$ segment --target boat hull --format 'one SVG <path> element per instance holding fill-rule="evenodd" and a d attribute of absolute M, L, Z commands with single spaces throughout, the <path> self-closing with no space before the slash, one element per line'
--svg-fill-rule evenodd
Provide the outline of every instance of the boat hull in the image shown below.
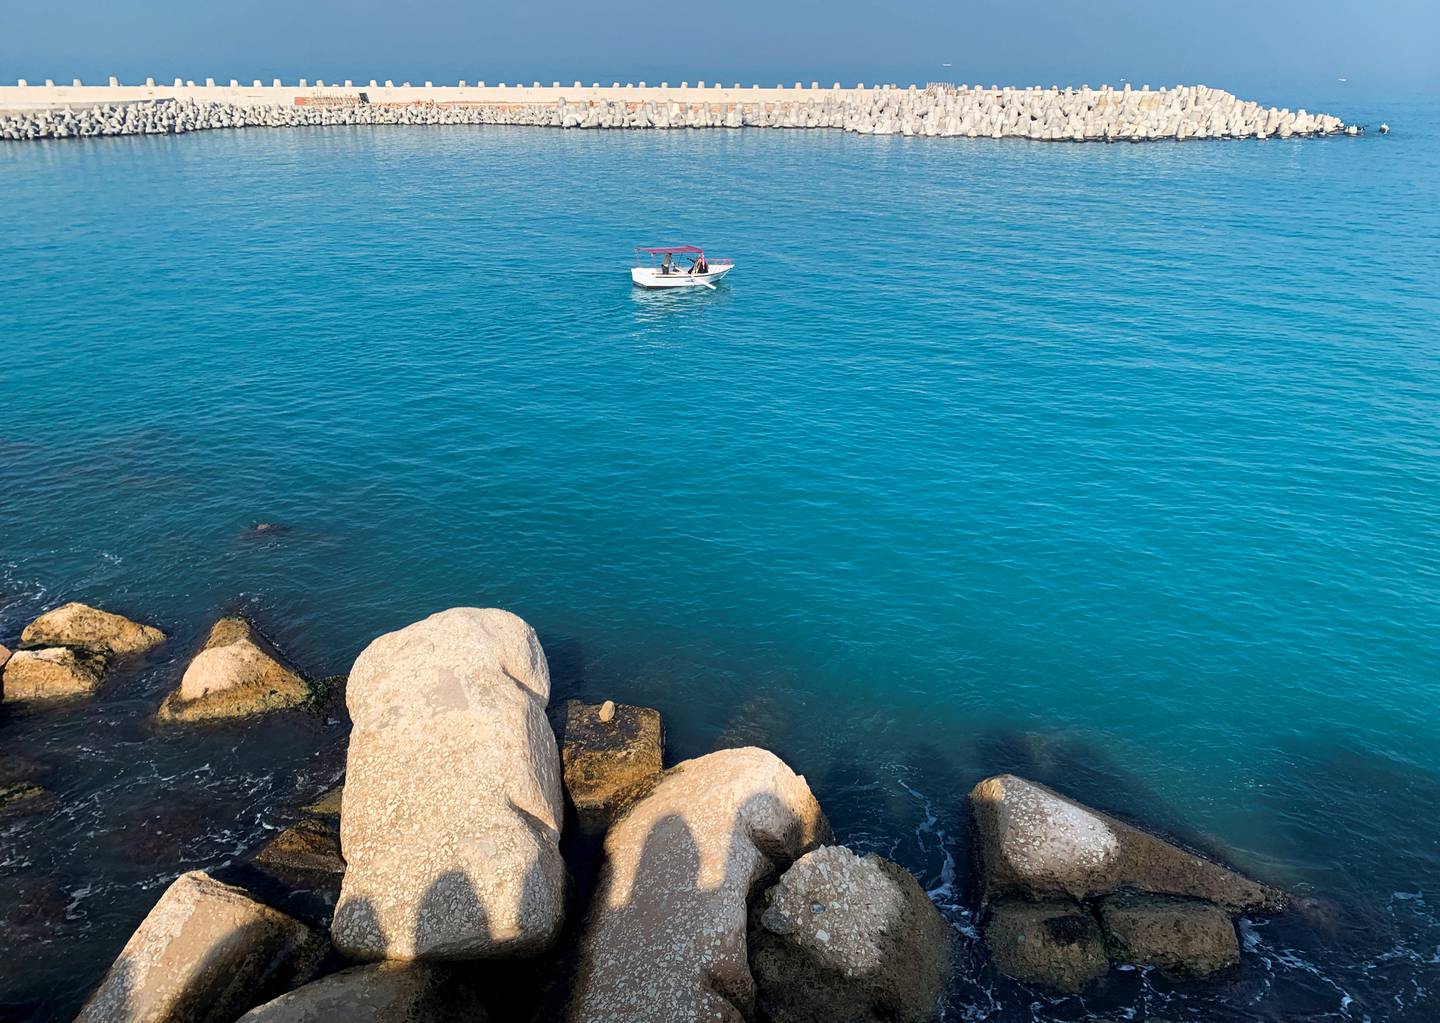
<path fill-rule="evenodd" d="M 649 289 L 698 287 L 706 284 L 713 285 L 727 275 L 733 268 L 731 264 L 721 265 L 712 264 L 709 272 L 702 274 L 690 274 L 684 271 L 678 271 L 668 274 L 661 274 L 657 268 L 649 267 L 632 267 L 632 281 L 635 285 Z"/>

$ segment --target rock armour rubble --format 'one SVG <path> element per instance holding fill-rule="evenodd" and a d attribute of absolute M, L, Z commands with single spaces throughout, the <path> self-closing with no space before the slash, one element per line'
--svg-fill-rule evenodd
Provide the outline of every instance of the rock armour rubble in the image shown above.
<path fill-rule="evenodd" d="M 402 124 L 407 125 L 499 124 L 572 128 L 830 128 L 860 134 L 1063 141 L 1176 141 L 1194 139 L 1281 138 L 1360 133 L 1334 116 L 1264 106 L 1206 86 L 1183 86 L 1159 91 L 1101 88 L 984 88 L 946 85 L 915 89 L 818 90 L 787 101 L 747 102 L 617 101 L 533 103 L 442 103 L 303 105 L 285 106 L 192 101 L 150 101 L 23 112 L 0 118 L 0 140 L 17 140 L 178 133 L 227 128 Z"/>

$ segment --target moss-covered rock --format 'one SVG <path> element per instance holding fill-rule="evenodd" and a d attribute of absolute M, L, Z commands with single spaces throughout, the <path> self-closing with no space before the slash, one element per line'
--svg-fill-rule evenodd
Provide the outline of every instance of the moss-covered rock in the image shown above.
<path fill-rule="evenodd" d="M 1002 973 L 1024 983 L 1066 994 L 1079 993 L 1108 972 L 1109 962 L 1100 927 L 1090 911 L 1070 899 L 1036 902 L 1008 899 L 992 904 L 984 930 L 985 940 L 995 964 Z"/>
<path fill-rule="evenodd" d="M 123 657 L 144 653 L 164 642 L 166 637 L 159 629 L 141 624 L 119 615 L 76 602 L 71 602 L 43 614 L 28 625 L 21 634 L 21 645 L 28 648 L 62 646 L 102 654 L 111 657 Z"/>
<path fill-rule="evenodd" d="M 159 720 L 173 722 L 242 718 L 272 711 L 305 706 L 316 698 L 316 689 L 245 619 L 234 615 L 221 618 L 212 628 L 205 643 L 187 667 L 179 687 L 166 698 L 159 711 Z"/>
<path fill-rule="evenodd" d="M 568 699 L 557 716 L 555 728 L 560 747 L 564 785 L 583 831 L 602 831 L 661 772 L 663 757 L 663 730 L 660 712 L 651 708 L 615 704 L 610 701 L 596 705 Z"/>
<path fill-rule="evenodd" d="M 1116 962 L 1155 967 L 1172 975 L 1200 977 L 1206 976 L 1239 963 L 1239 947 L 1236 929 L 1228 914 L 1212 904 L 1191 900 L 1139 895 L 1120 895 L 1101 900 L 1098 909 L 1110 954 Z"/>
<path fill-rule="evenodd" d="M 38 649 L 23 649 L 15 652 L 7 661 L 0 677 L 0 690 L 6 703 L 46 703 L 91 695 L 99 687 L 109 660 L 106 655 L 68 647 L 46 647 Z"/>

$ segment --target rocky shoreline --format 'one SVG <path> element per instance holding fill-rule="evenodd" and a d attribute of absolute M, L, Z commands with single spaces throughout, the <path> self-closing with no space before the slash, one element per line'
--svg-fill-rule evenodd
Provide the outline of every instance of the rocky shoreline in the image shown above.
<path fill-rule="evenodd" d="M 263 103 L 189 99 L 160 99 L 77 107 L 61 104 L 0 116 L 0 139 L 13 141 L 126 135 L 173 134 L 219 129 L 361 125 L 515 125 L 589 129 L 760 128 L 824 128 L 860 134 L 958 138 L 1017 139 L 1051 142 L 1120 142 L 1290 138 L 1361 134 L 1362 129 L 1331 115 L 1263 106 L 1205 86 L 1179 86 L 1172 89 L 1008 88 L 937 85 L 927 87 L 793 91 L 785 99 L 697 101 L 680 92 L 672 99 L 596 99 L 508 102 L 449 100 L 372 102 L 353 93 L 319 102 Z"/>
<path fill-rule="evenodd" d="M 753 747 L 724 749 L 664 768 L 662 716 L 655 709 L 571 701 L 551 709 L 548 660 L 533 630 L 517 616 L 497 609 L 453 608 L 379 638 L 363 651 L 342 684 L 352 723 L 344 785 L 310 807 L 228 874 L 189 871 L 170 884 L 80 1012 L 83 1022 L 192 1019 L 278 1023 L 340 1019 L 386 1023 L 462 1020 L 605 1021 L 733 1020 L 754 1023 L 933 1020 L 957 959 L 955 934 L 913 877 L 897 864 L 841 846 L 807 782 L 772 752 Z M 1290 912 L 1289 895 L 1023 778 L 1001 775 L 981 780 L 965 798 L 972 822 L 971 884 L 990 968 L 1040 992 L 1076 994 L 1096 990 L 1113 969 L 1143 968 L 1192 983 L 1229 976 L 1243 966 L 1235 921 Z M 23 631 L 14 653 L 0 646 L 0 697 L 6 705 L 62 709 L 93 694 L 114 659 L 139 656 L 167 641 L 159 630 L 78 603 L 44 613 Z M 243 618 L 219 619 L 156 719 L 170 729 L 300 711 L 324 696 Z M 527 983 L 544 988 L 521 1014 L 498 1006 L 496 992 Z M 317 896 L 309 913 L 275 896 L 274 887 Z M 599 862 L 592 885 L 575 857 L 583 847 Z"/>

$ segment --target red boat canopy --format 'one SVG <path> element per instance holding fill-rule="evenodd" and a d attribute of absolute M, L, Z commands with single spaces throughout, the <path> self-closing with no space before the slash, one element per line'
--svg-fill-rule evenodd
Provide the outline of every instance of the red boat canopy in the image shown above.
<path fill-rule="evenodd" d="M 703 254 L 703 250 L 694 246 L 686 245 L 684 246 L 654 247 L 637 247 L 637 251 L 655 255 L 666 254 Z"/>

